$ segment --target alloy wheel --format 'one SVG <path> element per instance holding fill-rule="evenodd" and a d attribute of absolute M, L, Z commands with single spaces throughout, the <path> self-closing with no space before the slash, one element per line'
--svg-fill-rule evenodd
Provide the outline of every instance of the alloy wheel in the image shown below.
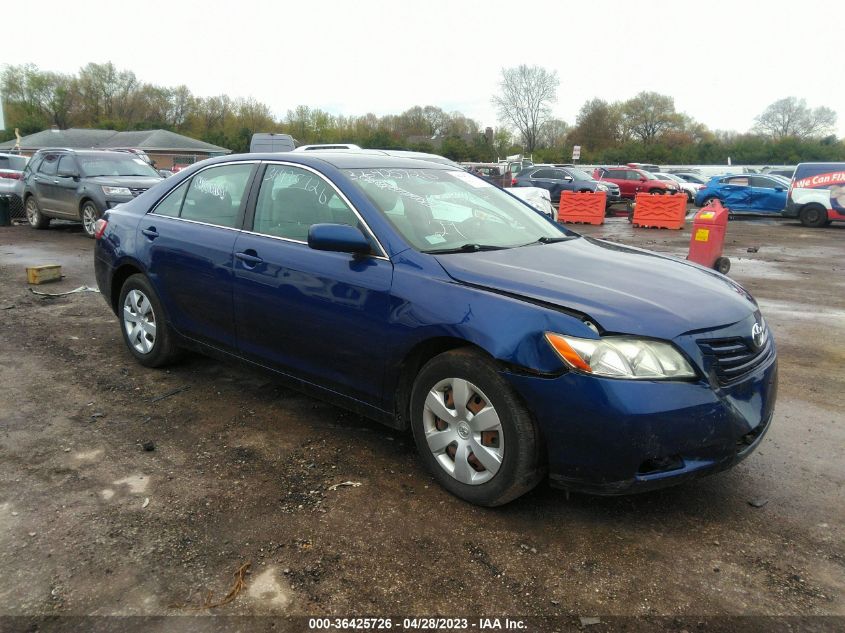
<path fill-rule="evenodd" d="M 436 384 L 429 392 L 424 402 L 423 423 L 426 441 L 439 466 L 459 482 L 469 485 L 477 485 L 485 483 L 494 477 L 501 467 L 504 454 L 504 436 L 501 420 L 490 400 L 479 388 L 467 380 L 458 378 L 448 378 Z"/>
<path fill-rule="evenodd" d="M 27 199 L 25 207 L 25 212 L 27 220 L 31 226 L 35 227 L 39 223 L 39 219 L 40 214 L 36 203 L 33 197 Z"/>
<path fill-rule="evenodd" d="M 147 354 L 153 349 L 156 339 L 156 322 L 155 315 L 148 297 L 141 290 L 133 289 L 126 296 L 123 307 L 123 322 L 128 341 L 138 353 Z"/>
<path fill-rule="evenodd" d="M 82 221 L 85 232 L 89 235 L 94 235 L 96 222 L 99 215 L 96 208 L 91 203 L 87 203 L 83 206 L 82 213 Z"/>

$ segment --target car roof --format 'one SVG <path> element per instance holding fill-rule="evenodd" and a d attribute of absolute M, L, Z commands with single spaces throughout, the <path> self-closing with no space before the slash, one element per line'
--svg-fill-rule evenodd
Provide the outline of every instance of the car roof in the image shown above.
<path fill-rule="evenodd" d="M 372 151 L 365 150 L 341 151 L 324 150 L 317 152 L 289 152 L 237 154 L 209 159 L 209 163 L 223 163 L 241 160 L 283 161 L 316 167 L 321 163 L 328 164 L 339 169 L 377 168 L 404 168 L 409 169 L 416 168 L 439 169 L 456 169 L 450 165 L 413 158 L 395 157 L 378 150 Z"/>

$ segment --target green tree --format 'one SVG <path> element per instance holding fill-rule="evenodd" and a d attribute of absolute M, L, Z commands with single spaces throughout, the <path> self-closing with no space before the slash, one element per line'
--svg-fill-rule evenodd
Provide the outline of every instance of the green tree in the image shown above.
<path fill-rule="evenodd" d="M 674 101 L 672 97 L 653 92 L 644 91 L 622 104 L 622 113 L 623 121 L 634 137 L 639 139 L 646 144 L 651 144 L 664 132 L 681 124 L 681 120 L 675 110 Z"/>

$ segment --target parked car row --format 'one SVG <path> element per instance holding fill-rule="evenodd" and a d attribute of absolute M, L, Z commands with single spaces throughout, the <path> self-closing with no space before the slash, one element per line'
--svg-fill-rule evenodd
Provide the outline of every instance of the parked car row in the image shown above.
<path fill-rule="evenodd" d="M 584 192 L 604 192 L 607 196 L 607 207 L 622 200 L 619 186 L 612 182 L 602 182 L 576 167 L 540 164 L 521 171 L 514 177 L 512 183 L 514 187 L 539 187 L 549 191 L 551 202 L 556 208 L 559 204 L 561 195 L 563 191 Z"/>

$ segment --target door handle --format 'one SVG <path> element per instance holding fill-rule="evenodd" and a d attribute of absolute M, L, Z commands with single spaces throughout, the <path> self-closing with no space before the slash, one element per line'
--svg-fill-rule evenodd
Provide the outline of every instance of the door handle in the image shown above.
<path fill-rule="evenodd" d="M 141 231 L 145 236 L 151 240 L 153 240 L 159 236 L 159 234 L 153 226 L 146 229 L 142 229 Z"/>
<path fill-rule="evenodd" d="M 256 251 L 249 249 L 248 251 L 235 253 L 236 257 L 243 262 L 246 267 L 252 268 L 264 262 L 262 258 L 258 257 Z"/>

